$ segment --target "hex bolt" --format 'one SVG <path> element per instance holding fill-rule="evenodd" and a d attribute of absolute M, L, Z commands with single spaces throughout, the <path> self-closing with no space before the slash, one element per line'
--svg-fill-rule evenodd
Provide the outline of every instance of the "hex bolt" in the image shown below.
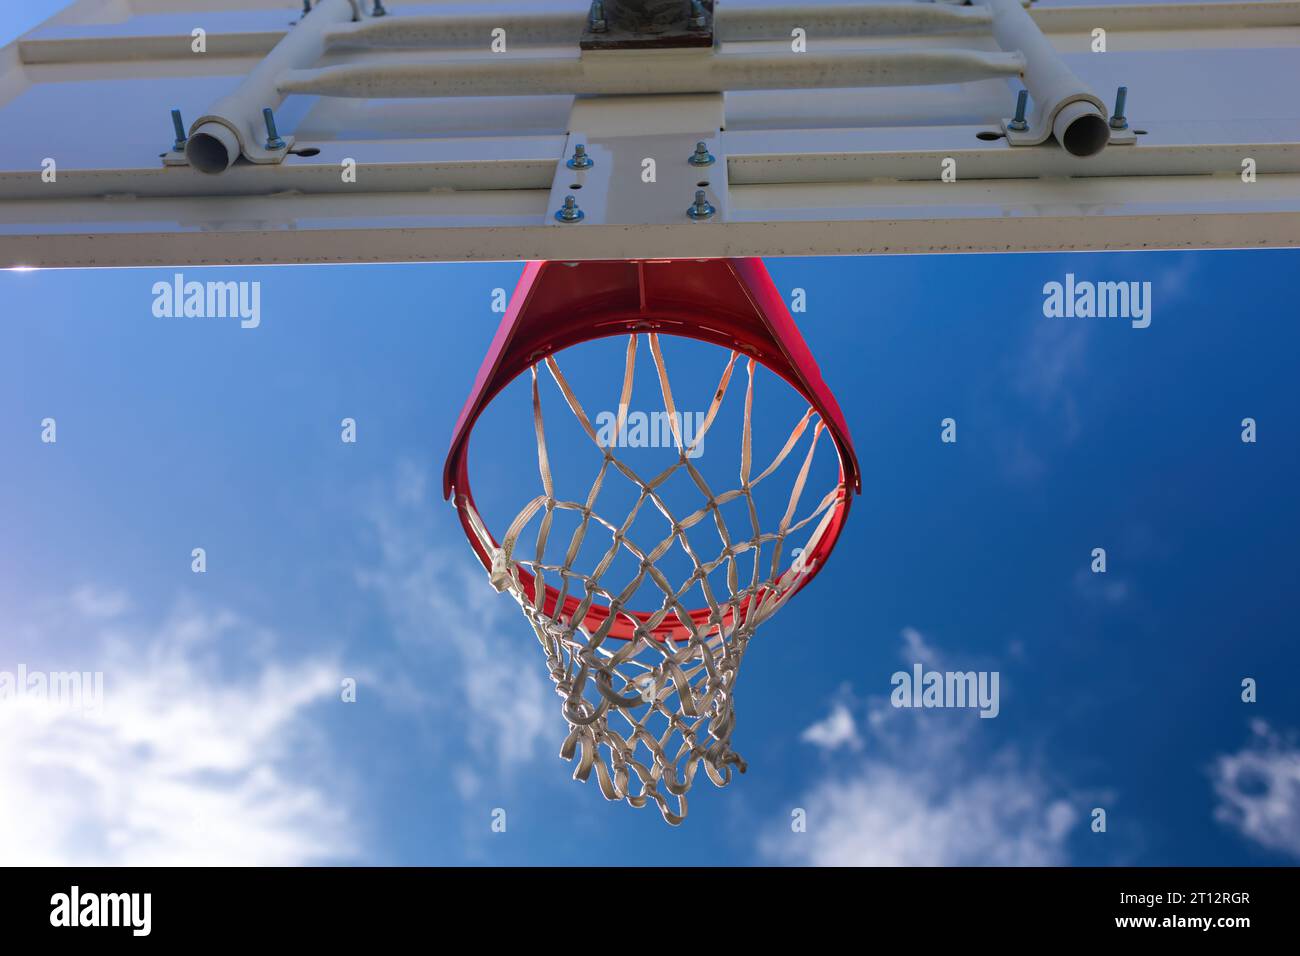
<path fill-rule="evenodd" d="M 703 29 L 706 25 L 707 20 L 704 8 L 701 0 L 691 0 L 690 9 L 689 28 L 697 30 Z"/>
<path fill-rule="evenodd" d="M 562 208 L 555 213 L 555 218 L 561 222 L 576 222 L 582 220 L 585 215 L 582 210 L 578 208 L 575 196 L 571 195 L 567 195 L 564 200 Z"/>
<path fill-rule="evenodd" d="M 374 17 L 380 17 L 385 16 L 387 12 L 383 5 L 382 0 L 374 0 L 371 16 Z"/>
<path fill-rule="evenodd" d="M 265 148 L 272 151 L 284 149 L 286 145 L 285 141 L 280 137 L 277 131 L 272 109 L 268 107 L 262 110 L 268 136 L 265 144 Z"/>
<path fill-rule="evenodd" d="M 688 161 L 695 166 L 710 166 L 715 162 L 715 158 L 709 151 L 707 144 L 703 140 L 696 143 L 694 152 Z"/>
<path fill-rule="evenodd" d="M 1028 96 L 1028 91 L 1022 88 L 1018 94 L 1015 116 L 1012 121 L 1007 124 L 1008 130 L 1019 132 L 1025 131 L 1029 128 L 1025 118 Z"/>
<path fill-rule="evenodd" d="M 1120 86 L 1117 91 L 1114 112 L 1109 121 L 1109 126 L 1115 130 L 1123 130 L 1128 128 L 1128 123 L 1125 114 L 1127 94 L 1127 86 Z"/>
<path fill-rule="evenodd" d="M 184 151 L 188 139 L 182 118 L 180 109 L 171 109 L 171 115 L 174 131 L 174 142 L 172 148 L 173 151 L 180 152 Z"/>
<path fill-rule="evenodd" d="M 577 170 L 583 170 L 591 168 L 594 164 L 592 158 L 588 155 L 584 144 L 576 144 L 574 148 L 573 156 L 567 160 L 566 164 L 569 168 Z"/>
<path fill-rule="evenodd" d="M 715 214 L 716 210 L 714 206 L 708 202 L 705 191 L 702 189 L 696 191 L 694 202 L 687 212 L 688 216 L 692 219 L 697 220 L 710 218 Z"/>
<path fill-rule="evenodd" d="M 600 0 L 593 0 L 590 7 L 589 16 L 589 29 L 593 32 L 601 33 L 607 31 L 607 23 L 605 18 L 604 3 Z"/>

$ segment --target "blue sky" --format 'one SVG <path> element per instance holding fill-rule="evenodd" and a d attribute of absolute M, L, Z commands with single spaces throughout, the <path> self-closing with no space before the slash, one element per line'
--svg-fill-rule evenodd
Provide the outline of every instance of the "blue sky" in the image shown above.
<path fill-rule="evenodd" d="M 321 862 L 535 864 L 902 863 L 1277 864 L 1300 858 L 1300 709 L 1296 702 L 1294 543 L 1298 526 L 1293 291 L 1295 251 L 769 260 L 780 291 L 806 290 L 807 312 L 795 316 L 847 416 L 863 467 L 863 491 L 831 563 L 752 643 L 739 679 L 737 747 L 750 769 L 724 790 L 697 782 L 685 825 L 670 830 L 655 811 L 608 803 L 556 755 L 565 727 L 534 636 L 512 600 L 491 590 L 439 488 L 451 428 L 497 323 L 491 292 L 514 287 L 520 263 L 183 270 L 187 277 L 261 282 L 262 324 L 243 330 L 235 319 L 155 318 L 152 287 L 176 270 L 0 272 L 0 443 L 7 451 L 0 477 L 0 671 L 104 671 L 104 712 L 91 717 L 2 701 L 0 843 L 8 862 Z M 525 391 L 511 389 L 475 438 L 476 492 L 512 512 L 539 488 Z M 889 707 L 892 673 L 924 666 L 1000 673 L 1000 715 Z M 1042 286 L 1070 272 L 1082 279 L 1151 281 L 1152 323 L 1142 330 L 1119 318 L 1044 318 Z M 672 378 L 711 392 L 719 353 L 702 347 L 668 350 Z M 573 362 L 575 379 L 616 396 L 618 365 Z M 736 447 L 719 422 L 700 462 L 732 469 Z M 581 442 L 556 426 L 552 453 L 577 456 Z M 340 702 L 340 679 L 359 680 L 358 702 Z M 1092 548 L 1107 548 L 1107 574 L 1089 572 Z M 191 573 L 191 548 L 207 549 L 207 573 Z M 357 420 L 358 442 L 339 441 L 342 418 Z M 957 443 L 940 442 L 940 420 L 957 420 Z M 1258 703 L 1240 701 L 1244 677 L 1258 680 Z M 40 442 L 43 418 L 57 419 L 57 443 Z M 1258 421 L 1258 442 L 1241 442 L 1242 418 Z M 1092 808 L 1107 810 L 1107 832 L 1090 831 Z M 790 832 L 793 809 L 807 813 L 807 833 Z M 506 833 L 491 831 L 494 809 L 506 810 Z"/>
<path fill-rule="evenodd" d="M 735 745 L 750 767 L 725 790 L 697 783 L 685 825 L 669 829 L 655 810 L 608 803 L 556 755 L 565 727 L 534 636 L 512 600 L 491 590 L 439 488 L 451 428 L 498 320 L 491 293 L 514 286 L 520 263 L 183 270 L 189 278 L 261 282 L 262 324 L 154 317 L 152 286 L 176 270 L 0 272 L 0 672 L 103 671 L 103 709 L 89 715 L 25 699 L 0 699 L 0 863 L 748 864 L 752 863 L 1293 864 L 1300 856 L 1300 721 L 1294 552 L 1298 521 L 1295 251 L 769 260 L 782 294 L 805 289 L 809 309 L 796 317 L 848 419 L 863 467 L 863 491 L 830 565 L 754 639 L 740 675 Z M 507 517 L 538 487 L 525 392 L 513 388 L 475 436 L 479 502 Z M 892 674 L 921 661 L 927 668 L 998 671 L 1002 698 L 995 720 L 964 710 L 899 710 L 888 705 Z M 1151 281 L 1154 319 L 1146 330 L 1119 319 L 1046 319 L 1041 288 L 1070 272 L 1082 279 Z M 671 370 L 687 396 L 711 391 L 719 365 L 708 349 L 670 349 Z M 0 44 L 58 11 L 64 0 L 29 0 L 0 10 Z M 595 395 L 616 392 L 609 348 L 565 369 Z M 733 468 L 732 409 L 709 436 L 701 467 Z M 788 421 L 789 398 L 760 391 L 763 421 Z M 553 447 L 562 468 L 584 441 L 556 424 Z M 357 444 L 339 441 L 341 418 L 357 420 Z M 1089 572 L 1093 548 L 1107 548 L 1107 574 Z M 958 442 L 940 442 L 940 420 L 956 419 Z M 1258 442 L 1240 441 L 1242 418 L 1258 421 Z M 357 703 L 339 700 L 345 677 L 358 680 Z M 192 548 L 206 548 L 207 572 L 191 572 Z M 1241 702 L 1245 677 L 1258 681 L 1258 703 Z M 57 443 L 40 441 L 44 418 L 57 419 Z M 653 411 L 654 388 L 639 382 L 638 403 Z M 1106 833 L 1089 828 L 1096 807 L 1107 810 Z M 791 832 L 793 810 L 806 813 L 807 832 Z M 506 811 L 506 832 L 492 832 L 493 810 Z"/>

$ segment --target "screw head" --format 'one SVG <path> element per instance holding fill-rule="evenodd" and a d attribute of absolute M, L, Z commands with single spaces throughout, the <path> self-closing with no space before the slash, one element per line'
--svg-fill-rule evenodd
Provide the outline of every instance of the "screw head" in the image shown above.
<path fill-rule="evenodd" d="M 709 151 L 707 145 L 704 141 L 698 141 L 694 152 L 688 161 L 695 166 L 709 166 L 715 163 L 715 158 Z"/>
<path fill-rule="evenodd" d="M 577 170 L 588 169 L 594 165 L 592 158 L 588 155 L 584 144 L 575 144 L 573 156 L 568 159 L 566 164 L 569 168 Z"/>
<path fill-rule="evenodd" d="M 715 214 L 716 208 L 708 202 L 705 191 L 701 189 L 696 191 L 695 196 L 695 201 L 687 211 L 688 216 L 694 220 L 709 219 Z"/>
<path fill-rule="evenodd" d="M 555 216 L 556 220 L 563 222 L 576 222 L 582 220 L 585 215 L 582 210 L 578 208 L 576 201 L 576 197 L 572 195 L 567 195 L 564 200 L 562 208 L 556 211 Z"/>

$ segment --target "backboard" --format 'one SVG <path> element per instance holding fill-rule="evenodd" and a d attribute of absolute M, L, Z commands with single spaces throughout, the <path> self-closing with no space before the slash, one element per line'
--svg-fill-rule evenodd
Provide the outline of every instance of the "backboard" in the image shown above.
<path fill-rule="evenodd" d="M 1300 240 L 1300 1 L 1110 4 L 1041 0 L 1026 11 L 1018 1 L 803 4 L 759 1 L 624 3 L 668 12 L 669 26 L 639 27 L 611 0 L 602 29 L 585 0 L 496 0 L 472 4 L 385 1 L 378 17 L 372 0 L 319 0 L 305 17 L 299 0 L 79 0 L 0 52 L 0 267 L 510 259 L 610 259 L 1027 250 L 1289 246 Z M 1020 89 L 1027 90 L 1023 122 L 1016 115 Z"/>

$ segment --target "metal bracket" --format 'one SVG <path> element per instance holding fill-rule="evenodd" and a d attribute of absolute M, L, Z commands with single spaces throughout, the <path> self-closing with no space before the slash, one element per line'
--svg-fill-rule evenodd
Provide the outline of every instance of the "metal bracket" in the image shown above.
<path fill-rule="evenodd" d="M 697 222 L 701 228 L 727 219 L 729 209 L 727 160 L 720 132 L 723 122 L 723 97 L 719 93 L 680 96 L 640 97 L 578 97 L 573 104 L 563 156 L 558 158 L 545 224 L 561 229 L 581 229 L 593 225 L 658 226 Z M 555 220 L 554 216 L 571 194 L 584 215 L 581 222 Z M 713 207 L 713 214 L 699 219 L 687 215 L 701 189 L 707 204 Z M 591 165 L 572 166 L 568 163 L 581 143 Z M 645 159 L 654 159 L 654 181 L 645 181 Z M 702 155 L 696 148 L 702 141 L 705 145 Z"/>
<path fill-rule="evenodd" d="M 1036 103 L 1033 110 L 1026 118 L 1027 128 L 1019 130 L 1013 128 L 1014 117 L 1004 117 L 1001 121 L 1001 127 L 1010 146 L 1038 146 L 1052 138 L 1054 125 L 1059 114 L 1073 103 L 1093 105 L 1106 116 L 1108 108 L 1105 103 L 1092 93 L 1088 92 L 1069 97 L 1056 104 L 1055 108 L 1049 113 Z M 1108 145 L 1134 145 L 1138 140 L 1131 123 L 1126 128 L 1117 130 L 1111 127 Z"/>
<path fill-rule="evenodd" d="M 593 4 L 579 45 L 582 50 L 664 49 L 712 47 L 714 40 L 714 0 L 602 0 Z"/>

